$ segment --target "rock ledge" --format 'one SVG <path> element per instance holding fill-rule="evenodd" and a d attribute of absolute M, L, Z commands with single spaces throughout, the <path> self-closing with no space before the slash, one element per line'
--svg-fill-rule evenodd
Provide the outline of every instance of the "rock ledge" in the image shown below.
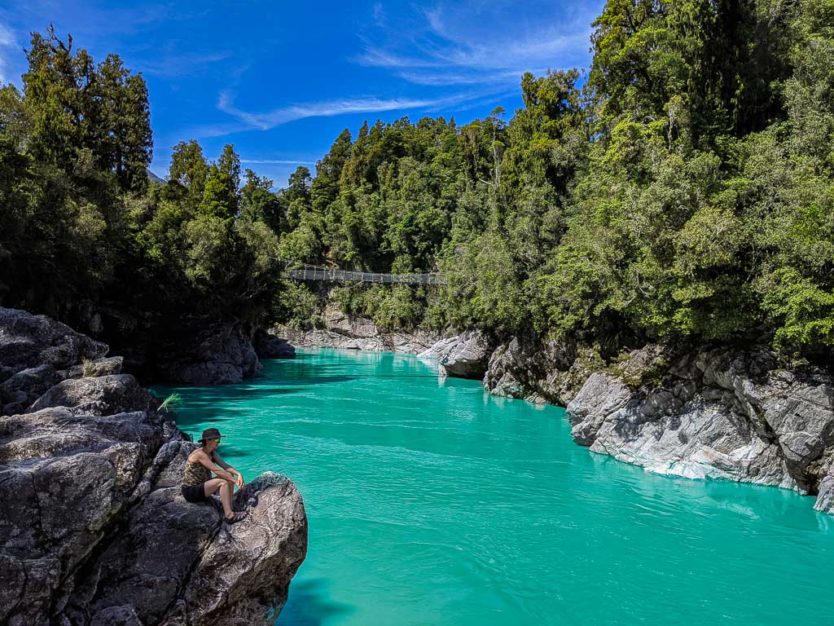
<path fill-rule="evenodd" d="M 272 623 L 286 600 L 289 582 L 306 555 L 307 523 L 301 496 L 288 478 L 269 473 L 258 477 L 236 495 L 235 509 L 248 511 L 246 519 L 232 526 L 222 523 L 219 504 L 189 504 L 182 499 L 179 486 L 183 464 L 194 445 L 186 440 L 156 399 L 127 374 L 121 374 L 121 359 L 105 357 L 108 348 L 50 319 L 17 310 L 0 308 L 0 495 L 4 504 L 0 525 L 0 623 L 15 626 L 35 624 L 87 625 L 124 624 L 208 625 Z"/>

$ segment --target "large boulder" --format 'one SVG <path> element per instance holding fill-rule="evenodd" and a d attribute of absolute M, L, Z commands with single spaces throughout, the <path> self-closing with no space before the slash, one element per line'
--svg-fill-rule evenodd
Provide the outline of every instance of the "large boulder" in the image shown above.
<path fill-rule="evenodd" d="M 435 345 L 420 354 L 420 358 L 435 358 L 439 361 L 440 371 L 442 375 L 473 379 L 482 379 L 486 371 L 492 349 L 492 343 L 486 334 L 478 330 L 464 332 L 460 335 L 438 341 Z"/>
<path fill-rule="evenodd" d="M 120 412 L 137 410 L 142 411 L 152 409 L 159 402 L 152 395 L 139 385 L 138 381 L 130 374 L 118 374 L 76 379 L 67 379 L 53 386 L 33 403 L 31 410 L 36 411 L 47 407 L 58 406 L 70 407 L 73 412 L 97 415 L 106 415 Z"/>
<path fill-rule="evenodd" d="M 0 623 L 12 626 L 35 624 L 271 624 L 286 599 L 288 584 L 305 555 L 307 528 L 301 497 L 288 479 L 271 474 L 257 478 L 236 495 L 235 508 L 247 511 L 247 519 L 232 527 L 222 522 L 219 502 L 197 505 L 184 502 L 179 488 L 185 460 L 195 445 L 187 442 L 157 401 L 129 375 L 119 374 L 121 361 L 102 358 L 108 349 L 46 318 L 0 309 L 0 364 L 8 387 L 27 396 L 55 379 L 26 412 L 0 416 L 0 581 Z M 12 331 L 2 325 L 3 320 L 14 322 Z M 47 339 L 57 342 L 45 347 Z"/>
<path fill-rule="evenodd" d="M 11 582 L 0 586 L 0 622 L 14 624 L 40 623 L 46 620 L 60 594 L 59 590 L 65 581 L 103 539 L 107 529 L 116 519 L 161 441 L 160 431 L 149 412 L 138 412 L 107 416 L 78 415 L 63 407 L 52 407 L 33 413 L 0 418 L 0 498 L 5 503 L 0 518 L 0 565 L 3 569 L 2 580 Z"/>
<path fill-rule="evenodd" d="M 72 623 L 106 623 L 118 615 L 128 615 L 139 624 L 203 625 L 267 623 L 269 616 L 277 615 L 287 598 L 289 582 L 306 555 L 307 523 L 300 494 L 286 477 L 268 473 L 257 478 L 236 494 L 235 509 L 248 512 L 243 522 L 230 526 L 221 521 L 219 503 L 214 497 L 210 503 L 198 504 L 187 503 L 181 496 L 179 482 L 185 460 L 195 446 L 187 442 L 178 442 L 165 448 L 150 470 L 152 487 L 129 513 L 121 531 L 107 547 L 86 564 L 64 613 Z"/>
<path fill-rule="evenodd" d="M 697 478 L 715 477 L 785 487 L 820 496 L 817 508 L 831 511 L 834 486 L 829 470 L 834 453 L 834 382 L 829 374 L 813 368 L 782 369 L 773 354 L 766 351 L 738 352 L 720 348 L 682 355 L 672 359 L 662 349 L 648 348 L 634 353 L 605 372 L 592 374 L 567 408 L 575 441 L 592 449 L 658 472 Z"/>
<path fill-rule="evenodd" d="M 16 372 L 24 369 L 48 365 L 57 370 L 65 369 L 80 363 L 85 359 L 92 360 L 104 356 L 108 350 L 107 345 L 76 332 L 64 324 L 42 315 L 33 315 L 25 311 L 0 307 L 0 362 L 4 368 L 9 368 Z"/>
<path fill-rule="evenodd" d="M 203 386 L 240 383 L 243 379 L 256 375 L 262 368 L 248 334 L 240 326 L 234 325 L 224 327 L 213 328 L 200 334 L 186 345 L 161 356 L 160 369 L 164 378 L 170 382 Z"/>
<path fill-rule="evenodd" d="M 76 332 L 64 324 L 41 315 L 33 315 L 25 311 L 0 307 L 0 414 L 22 413 L 39 397 L 64 378 L 79 375 L 82 367 L 101 362 L 108 349 L 106 345 Z M 76 367 L 79 372 L 69 371 Z"/>

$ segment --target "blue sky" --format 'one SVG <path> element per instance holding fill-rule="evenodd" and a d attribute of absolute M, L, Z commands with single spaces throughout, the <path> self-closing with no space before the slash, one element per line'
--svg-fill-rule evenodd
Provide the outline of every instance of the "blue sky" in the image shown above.
<path fill-rule="evenodd" d="M 117 52 L 132 70 L 141 72 L 148 82 L 154 138 L 153 172 L 165 175 L 173 144 L 184 139 L 198 139 L 209 158 L 216 158 L 225 143 L 234 143 L 244 164 L 283 187 L 290 172 L 300 163 L 312 168 L 342 129 L 349 128 L 354 135 L 364 120 L 393 120 L 406 115 L 414 121 L 426 115 L 453 117 L 461 124 L 486 115 L 499 104 L 510 113 L 521 105 L 519 85 L 521 73 L 589 66 L 590 24 L 602 9 L 603 2 L 473 0 L 425 2 L 297 2 L 248 0 L 197 2 L 108 2 L 65 0 L 4 0 L 0 6 L 0 80 L 19 84 L 30 32 L 54 23 L 60 34 L 72 33 L 76 46 L 88 49 L 99 61 L 109 52 Z"/>

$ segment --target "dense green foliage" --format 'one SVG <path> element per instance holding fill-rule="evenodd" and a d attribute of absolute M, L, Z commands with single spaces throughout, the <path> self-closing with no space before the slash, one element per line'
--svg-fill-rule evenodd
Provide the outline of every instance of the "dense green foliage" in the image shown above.
<path fill-rule="evenodd" d="M 834 347 L 834 78 L 834 3 L 829 0 L 774 1 L 609 0 L 593 27 L 593 64 L 584 81 L 575 70 L 521 78 L 524 106 L 506 123 L 502 111 L 462 127 L 442 119 L 364 126 L 354 142 L 343 132 L 302 194 L 288 191 L 294 205 L 280 244 L 287 258 L 381 271 L 444 270 L 449 284 L 437 294 L 404 296 L 388 324 L 480 326 L 504 333 L 529 331 L 565 337 L 581 337 L 614 347 L 646 340 L 746 342 L 768 340 L 785 352 L 827 358 Z M 352 309 L 374 313 L 378 298 L 368 294 L 349 299 Z"/>
<path fill-rule="evenodd" d="M 96 66 L 84 51 L 74 53 L 54 36 L 34 36 L 22 95 L 7 85 L 0 92 L 0 299 L 69 317 L 93 303 L 127 328 L 151 329 L 187 316 L 255 321 L 269 315 L 304 326 L 320 322 L 323 291 L 281 280 L 276 259 L 385 272 L 443 271 L 448 281 L 442 288 L 340 286 L 329 294 L 346 311 L 368 315 L 383 327 L 482 327 L 500 334 L 527 332 L 599 343 L 608 350 L 648 340 L 703 342 L 769 342 L 786 354 L 830 360 L 834 342 L 834 0 L 731 0 L 609 0 L 594 25 L 592 65 L 585 76 L 574 70 L 520 77 L 524 106 L 509 117 L 501 110 L 463 126 L 442 118 L 363 125 L 354 139 L 346 129 L 312 172 L 301 166 L 277 194 L 270 181 L 245 171 L 230 146 L 211 164 L 195 141 L 176 146 L 167 185 L 148 185 L 144 170 L 151 157 L 145 82 L 125 70 L 115 55 Z"/>
<path fill-rule="evenodd" d="M 230 145 L 215 163 L 208 163 L 196 142 L 181 143 L 175 149 L 167 185 L 149 184 L 147 168 L 152 155 L 147 92 L 143 78 L 126 70 L 117 56 L 111 55 L 97 65 L 86 51 L 73 49 L 71 38 L 63 43 L 51 28 L 45 36 L 34 34 L 28 54 L 29 70 L 23 77 L 22 93 L 9 84 L 0 89 L 0 303 L 50 314 L 94 333 L 104 326 L 105 338 L 120 346 L 150 351 L 181 340 L 213 323 L 256 323 L 273 305 L 278 282 L 277 237 L 268 219 L 275 213 L 271 183 L 247 171 L 247 184 L 240 188 L 240 161 Z"/>

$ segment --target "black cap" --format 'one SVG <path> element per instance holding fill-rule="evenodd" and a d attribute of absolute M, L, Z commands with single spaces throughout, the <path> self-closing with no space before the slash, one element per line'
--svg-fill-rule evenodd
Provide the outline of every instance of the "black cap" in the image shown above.
<path fill-rule="evenodd" d="M 207 441 L 221 438 L 221 434 L 219 430 L 215 428 L 210 428 L 203 431 L 201 439 L 199 440 L 204 446 Z"/>

